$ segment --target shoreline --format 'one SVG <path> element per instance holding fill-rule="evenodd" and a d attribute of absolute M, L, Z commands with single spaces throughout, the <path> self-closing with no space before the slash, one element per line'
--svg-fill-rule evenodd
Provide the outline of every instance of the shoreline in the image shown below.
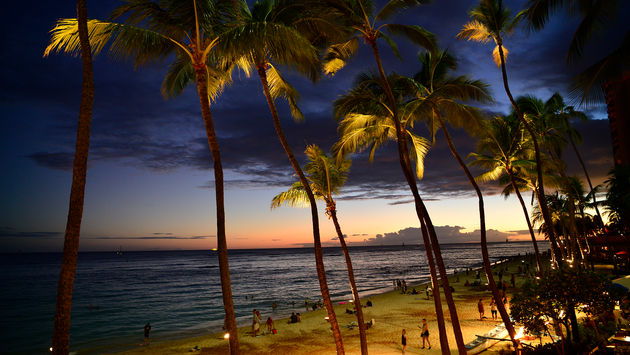
<path fill-rule="evenodd" d="M 406 327 L 409 340 L 408 353 L 416 353 L 418 343 L 421 343 L 417 326 L 423 317 L 427 319 L 431 330 L 432 350 L 422 353 L 440 353 L 440 348 L 433 299 L 427 300 L 424 291 L 428 281 L 410 284 L 407 291 L 417 287 L 418 295 L 403 294 L 391 285 L 361 293 L 362 305 L 370 299 L 375 307 L 363 307 L 366 323 L 374 318 L 375 326 L 367 332 L 369 349 L 378 353 L 401 353 L 400 332 Z M 331 332 L 324 318 L 327 314 L 324 308 L 300 314 L 303 322 L 288 325 L 288 318 L 273 319 L 279 334 L 253 337 L 250 324 L 238 326 L 239 342 L 243 352 L 266 353 L 335 353 L 334 343 Z M 479 291 L 472 287 L 463 286 L 466 280 L 473 281 L 478 270 L 481 275 L 481 280 L 485 277 L 482 265 L 470 268 L 467 276 L 465 269 L 455 268 L 456 272 L 449 274 L 449 281 L 455 289 L 454 298 L 458 311 L 465 343 L 474 340 L 478 334 L 484 334 L 502 322 L 489 319 L 480 320 L 476 305 L 479 298 L 483 298 L 489 313 L 490 291 Z M 158 352 L 164 354 L 196 353 L 192 348 L 199 347 L 201 353 L 226 353 L 228 344 L 223 338 L 224 332 L 220 331 L 204 335 L 154 341 L 148 346 L 128 348 L 122 354 L 148 354 Z M 345 299 L 334 299 L 335 311 L 342 334 L 345 349 L 348 354 L 360 353 L 357 328 L 351 330 L 345 326 L 356 321 L 356 315 L 346 313 L 347 304 Z M 506 275 L 517 272 L 517 266 L 527 262 L 534 267 L 532 254 L 502 257 L 492 263 L 493 270 L 501 266 L 512 267 Z M 450 327 L 450 319 L 446 304 L 442 298 L 448 334 Z M 450 351 L 456 351 L 453 334 L 449 334 Z M 264 313 L 260 331 L 266 328 L 264 322 L 272 313 Z M 515 275 L 518 284 L 523 281 L 524 275 Z M 510 297 L 513 290 L 510 286 L 507 293 Z"/>

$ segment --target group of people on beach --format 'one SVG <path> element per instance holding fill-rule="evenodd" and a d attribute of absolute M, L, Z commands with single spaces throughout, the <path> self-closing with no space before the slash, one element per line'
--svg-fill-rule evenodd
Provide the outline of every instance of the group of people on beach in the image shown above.
<path fill-rule="evenodd" d="M 261 312 L 256 309 L 253 310 L 252 331 L 253 337 L 257 337 L 260 330 L 262 319 Z M 265 323 L 267 331 L 267 333 L 272 334 L 277 334 L 277 331 L 275 327 L 273 319 L 270 317 L 268 317 Z M 262 333 L 265 334 L 265 332 Z"/>
<path fill-rule="evenodd" d="M 394 279 L 393 281 L 393 285 L 395 290 L 400 290 L 404 295 L 407 291 L 407 285 L 406 280 L 402 279 Z"/>
<path fill-rule="evenodd" d="M 421 329 L 422 347 L 421 349 L 425 349 L 425 348 L 428 344 L 428 349 L 431 349 L 431 344 L 429 340 L 429 332 L 428 325 L 426 319 L 422 319 L 422 325 L 417 326 Z M 402 329 L 401 343 L 402 345 L 402 353 L 404 354 L 406 351 L 408 339 L 406 333 L 406 329 Z"/>

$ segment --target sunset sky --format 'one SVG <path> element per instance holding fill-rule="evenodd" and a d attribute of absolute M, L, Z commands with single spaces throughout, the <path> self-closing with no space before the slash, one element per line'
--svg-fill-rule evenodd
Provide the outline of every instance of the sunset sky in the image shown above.
<path fill-rule="evenodd" d="M 100 250 L 209 249 L 216 246 L 213 173 L 196 92 L 191 87 L 179 97 L 165 101 L 159 93 L 168 62 L 135 69 L 130 62 L 118 62 L 102 54 L 93 60 L 96 89 L 81 244 L 81 251 Z M 61 251 L 67 214 L 81 82 L 81 59 L 64 55 L 41 58 L 56 18 L 76 17 L 75 1 L 38 2 L 38 11 L 28 11 L 16 2 L 5 4 L 5 13 L 14 14 L 1 23 L 3 51 L 0 92 L 0 146 L 2 199 L 0 206 L 0 251 Z M 212 107 L 226 174 L 226 204 L 228 247 L 233 248 L 260 248 L 312 246 L 310 211 L 285 207 L 271 211 L 271 197 L 289 187 L 295 176 L 276 137 L 259 81 L 235 72 L 235 81 Z M 419 244 L 418 220 L 392 144 L 377 153 L 374 163 L 369 164 L 364 154 L 354 156 L 351 175 L 337 205 L 342 228 L 351 244 Z M 557 91 L 567 97 L 571 75 L 611 50 L 621 37 L 624 24 L 618 22 L 611 30 L 592 41 L 582 62 L 572 68 L 566 66 L 565 55 L 577 21 L 560 11 L 543 32 L 529 33 L 522 27 L 504 41 L 510 52 L 508 71 L 513 95 L 534 95 L 545 100 Z M 418 183 L 442 243 L 478 241 L 477 200 L 439 133 L 425 163 L 425 178 Z M 496 103 L 482 107 L 489 113 L 508 113 L 510 108 L 502 86 L 500 72 L 490 58 L 493 46 L 455 40 L 474 2 L 467 0 L 435 0 L 433 4 L 413 9 L 394 19 L 399 23 L 419 24 L 438 36 L 441 48 L 448 48 L 459 60 L 459 73 L 489 82 Z M 333 78 L 324 78 L 314 85 L 297 75 L 286 74 L 302 95 L 300 105 L 307 119 L 298 125 L 290 119 L 285 102 L 277 102 L 289 142 L 302 162 L 305 145 L 315 143 L 328 150 L 337 137 L 331 102 L 348 89 L 357 73 L 375 68 L 371 54 L 363 45 L 356 57 Z M 601 107 L 588 111 L 591 121 L 576 125 L 585 138 L 580 148 L 596 185 L 601 182 L 613 163 L 606 109 Z M 487 225 L 491 242 L 528 238 L 522 212 L 516 199 L 496 196 L 496 187 L 486 184 Z M 418 70 L 417 49 L 398 38 L 404 62 L 400 61 L 381 43 L 385 69 L 412 76 Z M 88 17 L 105 19 L 119 1 L 88 1 Z M 327 245 L 336 245 L 335 232 L 320 203 L 322 240 Z M 473 150 L 476 141 L 461 131 L 453 131 L 455 142 L 463 157 Z M 564 151 L 570 173 L 583 177 L 570 150 Z M 516 13 L 524 0 L 504 2 Z M 628 18 L 630 4 L 626 4 L 619 18 Z"/>

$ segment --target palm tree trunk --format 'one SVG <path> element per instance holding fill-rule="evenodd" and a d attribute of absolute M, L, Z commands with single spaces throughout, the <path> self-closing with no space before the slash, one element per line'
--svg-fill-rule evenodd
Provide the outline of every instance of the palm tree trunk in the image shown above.
<path fill-rule="evenodd" d="M 511 321 L 504 304 L 501 299 L 498 289 L 494 280 L 487 247 L 487 241 L 485 221 L 485 211 L 482 193 L 478 185 L 464 162 L 456 150 L 449 133 L 441 117 L 436 115 L 441 128 L 445 136 L 450 150 L 462 169 L 463 169 L 469 181 L 473 187 L 478 197 L 480 224 L 480 239 L 484 270 L 485 270 L 491 292 L 492 292 L 495 303 L 515 348 L 519 348 L 520 344 L 519 340 L 515 338 L 516 334 L 514 327 Z"/>
<path fill-rule="evenodd" d="M 510 177 L 511 183 L 523 210 L 525 218 L 530 234 L 534 248 L 535 252 L 538 274 L 542 273 L 542 264 L 540 259 L 540 255 L 537 243 L 533 229 L 531 224 L 526 206 L 518 188 L 515 181 L 511 168 L 508 168 L 507 171 Z"/>
<path fill-rule="evenodd" d="M 366 331 L 366 327 L 363 315 L 361 302 L 355 280 L 353 268 L 348 249 L 338 220 L 334 201 L 330 201 L 330 204 L 327 200 L 328 210 L 333 221 L 342 250 L 345 258 L 351 290 L 353 295 L 354 303 L 356 310 L 360 339 L 361 354 L 365 355 L 368 354 Z"/>
<path fill-rule="evenodd" d="M 449 310 L 451 316 L 452 326 L 454 332 L 459 353 L 466 354 L 465 344 L 464 344 L 458 317 L 450 289 L 448 278 L 444 266 L 439 245 L 434 227 L 431 221 L 425 206 L 419 194 L 416 183 L 415 176 L 412 172 L 410 160 L 407 148 L 406 139 L 400 122 L 398 116 L 396 103 L 383 68 L 377 45 L 375 41 L 371 41 L 370 44 L 378 67 L 381 80 L 393 110 L 393 114 L 396 131 L 399 158 L 405 177 L 414 197 L 416 212 L 421 223 L 421 227 L 426 223 L 426 228 L 422 228 L 423 235 L 423 239 L 425 243 L 425 248 L 431 248 L 435 257 L 444 290 L 445 297 Z M 442 337 L 443 332 L 440 328 L 440 339 L 442 346 L 442 352 L 445 354 L 450 353 L 447 339 Z M 443 318 L 443 314 L 438 311 L 438 306 L 436 301 L 436 311 L 438 319 L 438 326 L 440 326 L 440 318 Z M 428 229 L 429 238 L 426 238 L 424 234 Z M 434 287 L 437 285 L 437 280 L 432 280 Z M 436 288 L 433 295 L 439 292 Z M 431 242 L 426 244 L 427 239 Z"/>
<path fill-rule="evenodd" d="M 77 18 L 83 70 L 83 77 L 80 107 L 78 121 L 77 136 L 73 166 L 73 175 L 64 243 L 63 254 L 58 286 L 52 340 L 52 354 L 69 354 L 70 328 L 73 288 L 76 271 L 81 226 L 83 210 L 87 168 L 87 163 L 90 139 L 90 130 L 94 97 L 94 85 L 91 50 L 88 37 L 87 22 L 87 9 L 85 0 L 77 0 Z"/>
<path fill-rule="evenodd" d="M 551 248 L 556 257 L 556 262 L 560 265 L 562 264 L 562 260 L 553 228 L 553 225 L 548 207 L 545 202 L 544 187 L 542 169 L 543 169 L 538 141 L 534 132 L 530 125 L 525 119 L 522 113 L 517 106 L 509 88 L 504 54 L 501 41 L 499 40 L 497 44 L 499 51 L 503 82 L 506 93 L 514 109 L 517 116 L 531 136 L 534 147 L 537 167 L 537 173 L 538 187 L 536 191 L 538 195 L 538 199 L 544 203 L 539 204 L 547 230 L 548 236 L 551 243 Z"/>
<path fill-rule="evenodd" d="M 573 139 L 570 134 L 568 134 L 569 140 L 571 144 L 581 166 L 583 170 L 589 186 L 592 195 L 594 207 L 600 222 L 600 227 L 603 228 L 603 220 L 601 216 L 600 212 L 597 206 L 597 202 L 594 189 L 590 178 L 584 163 L 575 143 Z"/>
<path fill-rule="evenodd" d="M 323 254 L 321 244 L 319 229 L 317 208 L 313 193 L 305 176 L 289 146 L 280 123 L 279 116 L 272 97 L 270 93 L 266 73 L 265 64 L 256 66 L 260 78 L 264 93 L 272 115 L 273 123 L 280 141 L 290 162 L 299 178 L 307 194 L 310 204 L 312 219 L 316 267 L 322 298 L 328 314 L 336 347 L 337 354 L 345 354 L 341 335 L 328 288 L 323 260 Z"/>
<path fill-rule="evenodd" d="M 224 193 L 224 180 L 219 146 L 212 119 L 208 97 L 207 78 L 207 72 L 204 64 L 203 67 L 196 70 L 197 89 L 208 141 L 214 164 L 215 190 L 216 202 L 217 224 L 217 248 L 223 301 L 225 313 L 225 323 L 229 336 L 229 345 L 230 354 L 239 354 L 239 344 L 231 286 L 225 226 Z"/>

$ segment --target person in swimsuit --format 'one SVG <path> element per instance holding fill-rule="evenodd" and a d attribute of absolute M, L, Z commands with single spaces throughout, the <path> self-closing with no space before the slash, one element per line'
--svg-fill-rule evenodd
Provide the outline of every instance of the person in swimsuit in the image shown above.
<path fill-rule="evenodd" d="M 407 340 L 406 331 L 404 328 L 402 331 L 401 344 L 402 342 L 402 353 L 405 354 L 407 344 Z"/>
<path fill-rule="evenodd" d="M 490 308 L 491 306 L 491 312 L 492 318 L 493 320 L 497 320 L 497 306 L 495 301 L 494 298 L 491 301 Z"/>
<path fill-rule="evenodd" d="M 423 322 L 421 330 L 421 335 L 423 343 L 422 349 L 426 348 L 425 347 L 425 341 L 428 345 L 428 349 L 431 349 L 431 345 L 429 339 L 429 334 L 428 325 L 425 318 L 421 321 Z"/>

